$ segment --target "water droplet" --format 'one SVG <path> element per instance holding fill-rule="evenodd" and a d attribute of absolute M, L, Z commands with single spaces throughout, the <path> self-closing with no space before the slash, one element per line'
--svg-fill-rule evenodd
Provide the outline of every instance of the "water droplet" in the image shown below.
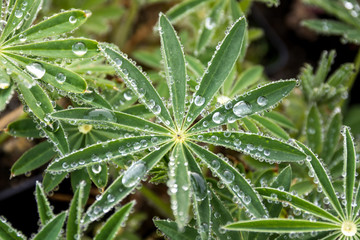
<path fill-rule="evenodd" d="M 111 203 L 115 201 L 115 197 L 111 194 L 108 194 L 107 199 L 108 202 Z"/>
<path fill-rule="evenodd" d="M 220 165 L 220 164 L 218 160 L 214 160 L 211 162 L 211 166 L 216 170 L 219 169 Z"/>
<path fill-rule="evenodd" d="M 15 13 L 15 17 L 17 18 L 21 18 L 23 15 L 23 11 L 19 10 L 16 10 Z"/>
<path fill-rule="evenodd" d="M 214 23 L 211 17 L 207 17 L 205 20 L 205 27 L 210 30 L 214 28 L 216 25 L 215 21 Z"/>
<path fill-rule="evenodd" d="M 114 114 L 111 111 L 103 109 L 94 109 L 96 110 L 91 110 L 88 114 L 84 116 L 86 120 L 87 119 L 96 120 L 109 121 L 116 122 L 116 118 Z"/>
<path fill-rule="evenodd" d="M 116 65 L 120 67 L 122 64 L 122 60 L 118 58 L 114 58 L 116 59 L 114 60 Z"/>
<path fill-rule="evenodd" d="M 161 107 L 159 105 L 155 105 L 152 109 L 152 110 L 155 115 L 159 115 L 161 112 Z"/>
<path fill-rule="evenodd" d="M 264 154 L 265 156 L 269 156 L 270 155 L 270 151 L 268 150 L 264 150 Z"/>
<path fill-rule="evenodd" d="M 246 205 L 249 205 L 251 203 L 251 199 L 250 196 L 246 196 L 248 195 L 244 196 L 243 201 Z"/>
<path fill-rule="evenodd" d="M 101 172 L 102 168 L 103 167 L 99 164 L 96 164 L 91 167 L 93 168 L 91 168 L 93 173 L 95 174 L 99 174 Z"/>
<path fill-rule="evenodd" d="M 27 39 L 26 35 L 22 33 L 22 34 L 19 35 L 19 38 L 20 42 L 25 42 Z"/>
<path fill-rule="evenodd" d="M 29 72 L 34 79 L 40 79 L 44 76 L 46 71 L 40 63 L 31 63 L 26 66 L 27 71 Z"/>
<path fill-rule="evenodd" d="M 194 102 L 196 106 L 202 106 L 205 102 L 205 98 L 198 95 L 198 96 L 195 97 Z"/>
<path fill-rule="evenodd" d="M 75 24 L 77 22 L 77 18 L 75 16 L 71 16 L 69 17 L 69 21 L 71 24 Z"/>
<path fill-rule="evenodd" d="M 257 103 L 258 105 L 263 107 L 267 105 L 268 103 L 268 99 L 267 98 L 263 96 L 259 96 L 257 99 Z"/>
<path fill-rule="evenodd" d="M 193 172 L 190 172 L 191 181 L 193 189 L 194 189 L 195 195 L 197 201 L 201 201 L 204 200 L 207 195 L 207 186 L 205 181 L 204 178 L 197 173 Z"/>
<path fill-rule="evenodd" d="M 125 99 L 125 100 L 130 101 L 132 99 L 133 95 L 131 91 L 127 91 L 123 93 L 125 94 L 123 95 Z"/>
<path fill-rule="evenodd" d="M 66 79 L 66 75 L 60 72 L 61 73 L 57 73 L 55 79 L 58 83 L 63 84 L 64 83 Z"/>
<path fill-rule="evenodd" d="M 134 150 L 139 150 L 141 148 L 141 144 L 139 142 L 135 142 L 133 146 L 134 148 Z"/>
<path fill-rule="evenodd" d="M 224 116 L 220 114 L 222 113 L 219 112 L 217 112 L 213 114 L 212 118 L 213 122 L 217 124 L 221 124 L 224 120 Z"/>
<path fill-rule="evenodd" d="M 73 43 L 72 49 L 73 53 L 78 56 L 82 56 L 86 54 L 88 49 L 87 49 L 86 45 L 82 42 L 78 42 L 74 44 Z"/>
<path fill-rule="evenodd" d="M 234 179 L 234 177 L 235 177 L 233 173 L 227 170 L 225 170 L 223 174 L 224 179 L 227 183 L 231 183 Z"/>
<path fill-rule="evenodd" d="M 142 162 L 136 162 L 130 166 L 125 172 L 122 179 L 122 184 L 126 187 L 132 187 L 138 183 L 138 182 L 143 176 L 146 173 L 147 169 L 144 163 Z"/>
<path fill-rule="evenodd" d="M 244 101 L 239 101 L 241 102 L 236 103 L 233 108 L 233 112 L 236 116 L 241 117 L 245 116 L 251 113 L 252 112 L 251 105 Z"/>

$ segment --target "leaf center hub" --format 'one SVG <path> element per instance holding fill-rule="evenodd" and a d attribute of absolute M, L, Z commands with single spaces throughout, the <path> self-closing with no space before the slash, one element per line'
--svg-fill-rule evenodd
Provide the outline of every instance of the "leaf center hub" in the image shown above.
<path fill-rule="evenodd" d="M 184 132 L 180 131 L 180 132 L 175 133 L 175 141 L 179 143 L 183 143 L 185 140 L 185 136 Z"/>
<path fill-rule="evenodd" d="M 357 227 L 355 223 L 351 221 L 344 221 L 342 224 L 341 229 L 342 233 L 346 236 L 354 236 L 357 232 Z"/>
<path fill-rule="evenodd" d="M 86 134 L 89 133 L 92 129 L 92 125 L 88 125 L 86 124 L 84 125 L 80 125 L 78 128 L 79 132 L 84 133 L 82 134 Z"/>

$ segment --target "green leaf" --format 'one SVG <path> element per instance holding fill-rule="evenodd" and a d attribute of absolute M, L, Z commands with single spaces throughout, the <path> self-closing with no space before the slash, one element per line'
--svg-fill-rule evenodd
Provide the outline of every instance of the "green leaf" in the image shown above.
<path fill-rule="evenodd" d="M 186 55 L 185 57 L 187 64 L 188 62 L 188 67 L 190 71 L 194 73 L 197 76 L 195 77 L 200 77 L 202 76 L 204 72 L 204 68 L 205 68 L 201 61 L 196 58 L 191 56 L 192 55 Z"/>
<path fill-rule="evenodd" d="M 117 72 L 122 78 L 130 89 L 139 97 L 140 101 L 144 103 L 155 115 L 157 115 L 164 124 L 172 128 L 175 128 L 174 123 L 169 112 L 157 91 L 155 89 L 152 85 L 150 81 L 144 73 L 123 53 L 115 50 L 110 47 L 110 45 L 100 43 L 99 46 L 100 50 Z"/>
<path fill-rule="evenodd" d="M 257 193 L 242 175 L 232 166 L 223 159 L 219 157 L 213 153 L 195 144 L 189 142 L 187 143 L 190 148 L 203 162 L 207 164 L 211 171 L 215 173 L 232 193 L 243 205 L 250 213 L 256 217 L 261 217 L 268 216 L 261 201 Z"/>
<path fill-rule="evenodd" d="M 346 177 L 344 179 L 344 189 L 346 198 L 346 213 L 348 218 L 352 216 L 353 193 L 354 191 L 355 186 L 356 166 L 356 155 L 355 148 L 353 140 L 353 138 L 350 132 L 349 127 L 344 127 L 343 131 L 344 143 L 344 172 L 346 173 Z"/>
<path fill-rule="evenodd" d="M 275 136 L 280 138 L 284 140 L 288 140 L 290 137 L 287 133 L 286 131 L 285 131 L 275 123 L 271 120 L 265 117 L 261 117 L 261 116 L 254 114 L 256 115 L 252 115 L 251 118 L 258 122 L 264 128 Z"/>
<path fill-rule="evenodd" d="M 175 5 L 174 7 L 169 10 L 166 14 L 170 20 L 170 21 L 175 22 L 179 20 L 181 18 L 189 14 L 194 11 L 204 3 L 205 3 L 210 0 L 187 0 Z"/>
<path fill-rule="evenodd" d="M 160 50 L 157 47 L 155 50 L 151 49 L 147 50 L 134 50 L 136 51 L 132 52 L 132 56 L 139 62 L 144 64 L 145 65 L 156 69 L 160 69 L 162 67 L 161 63 L 160 63 L 162 59 Z"/>
<path fill-rule="evenodd" d="M 342 116 L 340 110 L 341 109 L 336 109 L 331 117 L 327 126 L 327 130 L 326 131 L 323 146 L 322 153 L 321 155 L 326 163 L 330 163 L 331 160 L 337 148 L 338 143 L 340 139 L 340 131 L 342 123 Z"/>
<path fill-rule="evenodd" d="M 197 230 L 191 227 L 187 226 L 184 227 L 183 231 L 179 231 L 178 228 L 177 223 L 172 221 L 164 220 L 153 220 L 156 227 L 167 236 L 172 238 L 170 239 L 175 240 L 192 240 L 198 236 Z"/>
<path fill-rule="evenodd" d="M 43 187 L 45 192 L 47 193 L 51 191 L 62 182 L 62 181 L 66 176 L 69 173 L 65 172 L 58 174 L 52 174 L 48 172 L 45 172 L 45 175 L 43 179 Z"/>
<path fill-rule="evenodd" d="M 308 145 L 313 151 L 317 153 L 321 153 L 322 147 L 323 136 L 322 135 L 322 122 L 321 118 L 320 113 L 316 105 L 312 105 L 309 111 L 306 122 L 306 134 Z"/>
<path fill-rule="evenodd" d="M 286 117 L 280 113 L 273 111 L 269 112 L 264 112 L 264 116 L 276 122 L 278 125 L 294 131 L 297 131 L 297 129 L 293 122 Z"/>
<path fill-rule="evenodd" d="M 211 8 L 211 10 L 209 14 L 206 18 L 200 30 L 199 38 L 197 40 L 195 54 L 197 54 L 202 53 L 215 33 L 216 27 L 219 23 L 221 19 L 220 17 L 226 1 L 218 1 L 216 5 Z"/>
<path fill-rule="evenodd" d="M 56 153 L 54 152 L 52 144 L 46 141 L 42 142 L 42 143 L 38 144 L 23 154 L 14 164 L 11 169 L 11 176 L 15 176 L 26 173 L 38 168 L 48 162 L 54 157 Z"/>
<path fill-rule="evenodd" d="M 236 81 L 236 84 L 234 85 L 230 94 L 230 97 L 232 97 L 242 92 L 247 88 L 252 85 L 258 82 L 260 79 L 262 75 L 263 71 L 263 67 L 258 65 L 257 65 L 247 69 L 239 75 L 239 76 Z"/>
<path fill-rule="evenodd" d="M 310 170 L 316 177 L 320 186 L 321 186 L 323 192 L 328 198 L 332 206 L 339 216 L 343 219 L 345 218 L 344 213 L 336 194 L 330 179 L 329 178 L 328 174 L 323 165 L 320 161 L 310 149 L 300 142 L 298 140 L 296 143 L 303 149 L 305 154 L 307 155 L 306 160 L 306 162 Z"/>
<path fill-rule="evenodd" d="M 12 227 L 11 225 L 4 217 L 0 216 L 0 238 L 6 240 L 25 240 L 26 238 L 23 234 Z"/>
<path fill-rule="evenodd" d="M 86 169 L 79 169 L 81 170 L 77 170 L 71 173 L 70 177 L 71 183 L 71 185 L 73 192 L 76 192 L 80 185 L 82 185 L 83 189 L 82 190 L 83 193 L 81 194 L 83 195 L 81 199 L 82 200 L 82 204 L 83 208 L 86 204 L 90 193 L 90 190 L 92 186 L 91 181 L 88 174 Z"/>
<path fill-rule="evenodd" d="M 120 112 L 107 110 L 107 109 L 81 108 L 75 108 L 55 112 L 50 116 L 53 118 L 64 121 L 74 121 L 78 124 L 89 124 L 97 126 L 108 127 L 112 127 L 124 129 L 135 130 L 141 129 L 142 131 L 150 133 L 154 133 L 165 134 L 170 132 L 167 129 L 159 125 L 135 116 Z"/>
<path fill-rule="evenodd" d="M 254 133 L 259 133 L 259 129 L 257 127 L 255 123 L 252 119 L 249 118 L 251 117 L 245 117 L 241 119 L 242 125 L 243 123 L 243 128 L 247 131 Z"/>
<path fill-rule="evenodd" d="M 25 55 L 45 57 L 55 59 L 64 58 L 68 59 L 77 58 L 89 58 L 97 55 L 99 51 L 97 47 L 97 42 L 93 40 L 82 38 L 70 38 L 72 39 L 55 40 L 51 41 L 41 42 L 12 46 L 4 47 L 3 49 L 3 53 L 7 53 L 21 55 Z M 82 44 L 85 46 L 84 51 L 85 53 L 81 52 L 81 54 L 74 50 Z M 86 47 L 86 53 L 85 51 Z"/>
<path fill-rule="evenodd" d="M 13 84 L 11 85 L 5 89 L 1 89 L 0 87 L 0 111 L 4 110 L 7 104 L 8 104 L 12 97 L 14 92 L 14 86 Z M 1 86 L 1 82 L 0 84 Z"/>
<path fill-rule="evenodd" d="M 190 204 L 190 177 L 188 172 L 187 161 L 182 144 L 177 144 L 174 148 L 170 157 L 169 166 L 169 180 L 167 183 L 169 190 L 171 199 L 171 203 L 176 222 L 180 231 L 184 228 L 188 221 Z"/>
<path fill-rule="evenodd" d="M 95 144 L 79 150 L 73 152 L 52 162 L 48 167 L 47 171 L 54 172 L 60 172 L 64 171 L 67 172 L 98 164 L 104 162 L 109 161 L 113 158 L 120 156 L 124 156 L 138 152 L 151 147 L 159 145 L 168 141 L 172 138 L 169 137 L 161 136 L 143 136 L 139 137 L 133 137 L 129 138 L 117 139 L 100 143 Z"/>
<path fill-rule="evenodd" d="M 20 27 L 24 20 L 26 16 L 26 14 L 29 10 L 31 8 L 32 4 L 28 4 L 28 0 L 15 0 L 17 1 L 13 4 L 15 5 L 10 5 L 7 10 L 11 11 L 8 18 L 7 19 L 6 24 L 3 30 L 2 31 L 0 38 L 0 43 L 4 42 L 9 35 L 16 31 L 17 28 Z"/>
<path fill-rule="evenodd" d="M 189 108 L 188 114 L 185 118 L 183 129 L 185 129 L 193 122 L 212 99 L 223 83 L 229 74 L 240 54 L 240 50 L 242 45 L 245 30 L 246 26 L 246 22 L 245 18 L 239 18 L 233 25 L 229 32 L 224 39 L 220 44 L 218 48 L 215 52 L 212 59 L 209 63 L 207 68 L 203 76 L 196 92 L 193 97 L 193 101 Z"/>
<path fill-rule="evenodd" d="M 328 79 L 327 84 L 334 87 L 340 87 L 341 84 L 345 85 L 346 83 L 349 79 L 354 73 L 355 68 L 354 64 L 350 63 L 346 63 L 340 66 Z"/>
<path fill-rule="evenodd" d="M 112 107 L 110 103 L 100 94 L 95 91 L 97 90 L 93 90 L 90 92 L 86 92 L 82 94 L 77 94 L 76 97 L 80 99 L 87 104 L 88 104 L 95 107 L 100 108 L 112 109 Z"/>
<path fill-rule="evenodd" d="M 186 74 L 185 59 L 181 44 L 175 31 L 171 24 L 165 15 L 160 14 L 159 23 L 159 28 L 162 50 L 162 54 L 164 61 L 164 66 L 172 103 L 173 107 L 173 112 L 176 124 L 179 129 L 181 127 L 185 111 L 186 80 Z"/>
<path fill-rule="evenodd" d="M 321 57 L 321 59 L 318 65 L 317 72 L 316 70 L 315 76 L 313 80 L 312 85 L 313 87 L 317 87 L 321 85 L 320 84 L 324 82 L 326 77 L 330 70 L 331 66 L 332 63 L 335 57 L 335 51 L 333 50 L 329 53 L 326 51 L 324 51 Z"/>
<path fill-rule="evenodd" d="M 39 216 L 40 216 L 41 223 L 42 225 L 46 225 L 54 216 L 54 215 L 49 202 L 48 201 L 44 191 L 41 184 L 42 183 L 36 182 L 36 198 Z"/>
<path fill-rule="evenodd" d="M 32 240 L 45 240 L 43 239 L 50 240 L 54 240 L 58 239 L 58 238 L 66 217 L 66 212 L 62 212 L 56 216 L 45 225 L 36 235 Z"/>
<path fill-rule="evenodd" d="M 223 232 L 222 227 L 230 222 L 233 222 L 234 220 L 227 208 L 226 209 L 225 205 L 214 192 L 215 191 L 211 191 L 212 196 L 211 197 L 211 206 L 213 207 L 214 211 L 214 212 L 211 217 L 212 225 L 212 229 L 216 235 L 219 240 L 236 240 L 241 239 L 239 232 L 229 231 Z"/>
<path fill-rule="evenodd" d="M 290 165 L 289 166 L 283 169 L 279 174 L 276 179 L 271 185 L 272 189 L 273 188 L 283 189 L 285 191 L 289 191 L 292 178 L 292 173 Z M 269 212 L 269 217 L 274 218 L 279 217 L 282 207 L 282 205 L 265 202 L 264 204 L 266 208 Z M 259 194 L 264 195 L 262 194 L 261 194 L 258 190 Z"/>
<path fill-rule="evenodd" d="M 41 9 L 43 5 L 43 0 L 33 0 L 31 4 L 31 8 L 28 12 L 26 17 L 23 18 L 24 22 L 20 28 L 19 31 L 24 31 L 22 30 L 28 29 L 35 20 L 38 14 L 38 13 Z"/>
<path fill-rule="evenodd" d="M 66 33 L 74 30 L 84 23 L 89 16 L 87 13 L 81 10 L 71 10 L 69 11 L 65 11 L 61 13 L 56 14 L 49 18 L 16 35 L 7 41 L 4 45 L 12 45 L 16 44 L 21 43 L 21 39 L 24 38 L 19 35 L 26 37 L 26 41 L 30 41 L 49 37 L 54 36 L 58 36 L 64 33 Z M 3 42 L 4 37 L 0 38 Z"/>
<path fill-rule="evenodd" d="M 354 200 L 357 203 L 359 203 L 360 201 L 360 184 L 358 184 Z M 356 207 L 354 207 L 353 212 L 353 220 L 355 220 L 357 215 L 358 215 L 358 213 L 360 209 L 360 204 L 357 204 Z"/>
<path fill-rule="evenodd" d="M 131 211 L 136 201 L 132 201 L 122 207 L 111 216 L 98 232 L 95 237 L 94 240 L 111 240 L 115 239 L 116 235 L 124 222 L 127 218 Z"/>
<path fill-rule="evenodd" d="M 265 232 L 282 233 L 301 232 L 324 231 L 340 230 L 340 226 L 335 224 L 317 221 L 316 222 L 304 220 L 276 219 L 260 219 L 258 220 L 253 220 L 236 222 L 225 226 L 225 229 L 237 231 Z"/>
<path fill-rule="evenodd" d="M 21 57 L 21 56 L 8 53 L 4 53 L 8 57 L 9 57 L 18 63 L 35 79 L 40 79 L 47 83 L 48 83 L 55 87 L 65 91 L 77 93 L 82 93 L 87 89 L 87 85 L 84 79 L 79 75 L 75 73 L 58 66 L 44 62 L 45 61 L 36 60 L 29 58 Z"/>
<path fill-rule="evenodd" d="M 0 90 L 4 90 L 9 88 L 11 85 L 10 76 L 5 71 L 5 69 L 0 69 Z M 4 91 L 3 93 L 5 93 Z M 7 100 L 6 98 L 5 100 Z"/>
<path fill-rule="evenodd" d="M 200 135 L 190 136 L 188 138 L 194 141 L 198 141 L 210 144 L 221 146 L 238 151 L 242 151 L 256 159 L 269 161 L 284 162 L 294 162 L 301 161 L 305 160 L 306 155 L 299 150 L 297 148 L 282 142 L 278 140 L 267 137 L 264 137 L 256 134 L 241 132 L 222 131 L 218 132 L 205 133 Z"/>
<path fill-rule="evenodd" d="M 293 206 L 306 212 L 308 212 L 325 220 L 327 220 L 336 223 L 340 223 L 341 221 L 326 210 L 325 210 L 310 202 L 290 193 L 273 188 L 256 188 L 256 189 L 263 198 L 269 199 L 273 201 L 279 201 L 287 203 Z"/>
<path fill-rule="evenodd" d="M 117 204 L 134 190 L 139 183 L 146 175 L 161 159 L 170 149 L 173 145 L 173 143 L 168 143 L 153 151 L 140 160 L 135 162 L 120 176 L 113 182 L 96 202 L 89 207 L 83 219 L 84 221 L 84 225 L 86 225 L 102 216 Z"/>
<path fill-rule="evenodd" d="M 82 204 L 84 196 L 84 192 L 85 182 L 80 182 L 75 192 L 72 200 L 70 204 L 68 220 L 67 219 L 66 235 L 66 239 L 69 240 L 75 240 L 80 239 L 81 233 L 81 220 L 82 210 L 83 212 Z"/>
<path fill-rule="evenodd" d="M 192 190 L 193 208 L 194 215 L 196 215 L 196 221 L 198 228 L 198 232 L 202 240 L 206 240 L 209 239 L 211 230 L 211 211 L 210 198 L 208 192 L 208 188 L 207 183 L 203 176 L 202 172 L 195 159 L 189 150 L 185 146 L 184 148 L 185 158 L 187 159 L 190 178 Z"/>
<path fill-rule="evenodd" d="M 216 109 L 210 114 L 202 119 L 191 127 L 189 131 L 191 133 L 197 132 L 224 124 L 234 122 L 238 119 L 245 117 L 252 114 L 261 112 L 267 109 L 274 107 L 282 99 L 294 88 L 296 84 L 296 80 L 288 80 L 286 81 L 279 81 L 268 84 L 241 96 L 230 101 L 224 105 Z"/>
<path fill-rule="evenodd" d="M 7 131 L 10 135 L 18 137 L 40 138 L 41 138 L 39 130 L 37 129 L 37 125 L 32 119 L 28 118 L 24 119 L 20 119 L 12 122 L 7 126 Z"/>
<path fill-rule="evenodd" d="M 91 179 L 98 188 L 103 188 L 106 186 L 108 179 L 108 168 L 106 163 L 100 163 L 102 164 L 98 164 L 92 165 L 93 166 L 87 168 L 88 173 Z"/>
<path fill-rule="evenodd" d="M 69 152 L 69 144 L 63 128 L 60 122 L 54 122 L 52 126 L 52 128 L 48 127 L 42 127 L 42 129 L 45 133 L 48 138 L 54 145 L 59 152 L 63 155 Z"/>

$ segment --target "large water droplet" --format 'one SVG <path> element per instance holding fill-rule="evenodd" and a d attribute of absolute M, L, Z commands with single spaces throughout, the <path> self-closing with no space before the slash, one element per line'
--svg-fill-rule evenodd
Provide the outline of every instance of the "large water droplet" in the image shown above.
<path fill-rule="evenodd" d="M 126 91 L 125 93 L 124 91 L 124 96 L 125 100 L 130 101 L 132 98 L 133 97 L 132 92 L 128 91 Z"/>
<path fill-rule="evenodd" d="M 214 28 L 216 25 L 215 21 L 214 23 L 211 17 L 207 17 L 205 20 L 205 27 L 210 30 Z"/>
<path fill-rule="evenodd" d="M 71 16 L 69 17 L 69 21 L 71 24 L 75 24 L 77 22 L 77 18 L 75 16 Z"/>
<path fill-rule="evenodd" d="M 114 60 L 116 65 L 120 67 L 122 64 L 122 60 L 119 58 L 115 58 Z"/>
<path fill-rule="evenodd" d="M 73 43 L 72 49 L 73 53 L 78 56 L 82 56 L 86 54 L 88 49 L 87 49 L 86 45 L 82 42 L 78 42 L 74 44 Z"/>
<path fill-rule="evenodd" d="M 231 172 L 227 170 L 225 170 L 223 174 L 224 178 L 227 183 L 231 183 L 234 179 L 234 174 Z"/>
<path fill-rule="evenodd" d="M 66 79 L 66 75 L 62 73 L 58 73 L 55 77 L 55 79 L 58 83 L 63 84 L 64 83 Z"/>
<path fill-rule="evenodd" d="M 262 107 L 267 105 L 268 103 L 268 99 L 267 98 L 263 96 L 259 96 L 257 99 L 257 103 L 259 106 L 263 106 Z"/>
<path fill-rule="evenodd" d="M 233 112 L 236 116 L 241 117 L 242 117 L 251 113 L 252 109 L 251 111 L 251 105 L 244 101 L 239 101 L 241 102 L 236 103 L 233 108 Z"/>
<path fill-rule="evenodd" d="M 207 195 L 207 187 L 206 183 L 202 177 L 197 173 L 193 172 L 190 172 L 191 181 L 193 189 L 194 189 L 195 195 L 197 201 L 201 201 L 204 200 Z"/>
<path fill-rule="evenodd" d="M 26 35 L 24 34 L 20 34 L 19 37 L 20 42 L 25 42 L 27 39 Z"/>
<path fill-rule="evenodd" d="M 143 177 L 147 170 L 147 169 L 144 163 L 142 162 L 136 162 L 130 166 L 125 172 L 122 179 L 122 184 L 126 187 L 132 187 L 137 184 L 139 180 Z"/>
<path fill-rule="evenodd" d="M 31 63 L 26 66 L 27 71 L 29 72 L 34 79 L 40 79 L 44 76 L 46 71 L 40 63 Z"/>
<path fill-rule="evenodd" d="M 195 97 L 194 102 L 196 106 L 202 106 L 205 102 L 205 98 L 198 95 L 198 96 Z"/>
<path fill-rule="evenodd" d="M 103 167 L 99 164 L 96 164 L 91 167 L 93 168 L 91 168 L 93 173 L 95 174 L 99 174 L 101 172 L 102 168 Z"/>
<path fill-rule="evenodd" d="M 17 18 L 21 18 L 23 15 L 23 11 L 19 10 L 16 10 L 15 13 L 15 17 Z"/>
<path fill-rule="evenodd" d="M 152 110 L 154 111 L 152 112 L 156 115 L 159 115 L 161 112 L 161 107 L 159 105 L 155 105 Z"/>
<path fill-rule="evenodd" d="M 95 120 L 110 121 L 115 122 L 116 120 L 116 118 L 114 114 L 108 110 L 102 109 L 94 109 L 96 110 L 92 110 L 84 117 L 87 119 Z"/>
<path fill-rule="evenodd" d="M 224 120 L 224 116 L 220 114 L 222 113 L 219 112 L 217 112 L 213 114 L 212 118 L 213 122 L 217 124 L 221 124 Z"/>

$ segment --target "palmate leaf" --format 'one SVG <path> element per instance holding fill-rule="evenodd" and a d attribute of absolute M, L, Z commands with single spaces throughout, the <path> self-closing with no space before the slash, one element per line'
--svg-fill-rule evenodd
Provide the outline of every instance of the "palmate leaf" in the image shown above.
<path fill-rule="evenodd" d="M 77 240 L 81 238 L 81 215 L 83 210 L 82 205 L 83 200 L 84 196 L 84 192 L 85 182 L 80 182 L 71 202 L 69 210 L 69 214 L 67 222 L 66 233 L 66 239 L 69 240 Z"/>
<path fill-rule="evenodd" d="M 283 98 L 294 88 L 296 84 L 296 80 L 289 80 L 285 81 L 279 81 L 265 85 L 255 90 L 251 91 L 244 95 L 234 99 L 230 101 L 224 105 L 216 109 L 210 114 L 202 119 L 191 127 L 188 133 L 195 133 L 207 129 L 221 125 L 226 123 L 230 123 L 234 122 L 238 119 L 245 117 L 252 114 L 261 112 L 265 110 L 273 107 Z"/>
<path fill-rule="evenodd" d="M 129 155 L 141 151 L 150 147 L 157 146 L 163 143 L 167 142 L 172 138 L 163 136 L 142 136 L 140 137 L 135 137 L 112 140 L 88 146 L 58 159 L 52 162 L 47 169 L 47 171 L 54 172 L 67 172 L 82 168 L 92 166 L 104 162 L 110 161 L 112 158 Z"/>
<path fill-rule="evenodd" d="M 208 187 L 206 181 L 203 176 L 201 170 L 191 152 L 185 146 L 184 153 L 188 163 L 188 167 L 190 178 L 192 190 L 193 210 L 196 217 L 196 221 L 198 229 L 198 232 L 202 240 L 206 240 L 209 239 L 211 230 L 211 218 L 212 214 L 211 213 L 210 197 L 208 194 Z"/>
<path fill-rule="evenodd" d="M 242 221 L 233 223 L 226 226 L 225 225 L 225 229 L 232 230 L 242 231 L 263 232 L 281 233 L 302 232 L 325 231 L 340 230 L 341 226 L 337 224 L 330 223 L 317 221 L 317 222 L 310 221 L 304 220 L 276 219 L 260 219 L 258 220 Z"/>
<path fill-rule="evenodd" d="M 173 143 L 168 143 L 150 153 L 140 160 L 135 162 L 128 168 L 126 172 L 118 177 L 107 189 L 102 195 L 102 197 L 89 207 L 84 217 L 83 216 L 84 225 L 86 225 L 100 217 L 110 210 L 129 194 L 133 191 L 138 184 L 146 175 L 157 163 L 170 149 L 173 145 Z"/>
<path fill-rule="evenodd" d="M 66 212 L 62 212 L 49 221 L 35 236 L 33 239 L 34 240 L 41 240 L 45 239 L 50 240 L 55 240 L 57 239 L 59 235 L 65 220 L 66 216 Z"/>
<path fill-rule="evenodd" d="M 217 132 L 205 133 L 196 136 L 189 136 L 188 138 L 194 141 L 198 141 L 210 144 L 221 146 L 238 151 L 242 151 L 256 159 L 269 161 L 282 162 L 294 162 L 301 161 L 305 160 L 306 155 L 302 152 L 296 148 L 292 146 L 275 139 L 269 137 L 265 137 L 255 134 L 242 132 L 222 131 Z"/>
<path fill-rule="evenodd" d="M 352 135 L 351 134 L 349 130 L 349 127 L 344 127 L 342 131 L 343 131 L 344 141 L 344 171 L 346 175 L 344 179 L 344 187 L 346 203 L 346 213 L 349 219 L 352 215 L 352 210 L 354 190 L 355 186 L 356 166 L 356 155 L 355 148 Z"/>
<path fill-rule="evenodd" d="M 36 189 L 35 194 L 37 203 L 38 211 L 40 218 L 42 226 L 47 224 L 54 216 L 54 215 L 49 202 L 48 201 L 44 191 L 41 184 L 38 181 L 36 184 Z"/>
<path fill-rule="evenodd" d="M 176 222 L 165 220 L 154 220 L 154 223 L 157 228 L 162 232 L 173 240 L 193 240 L 198 235 L 197 230 L 191 227 L 187 226 L 185 226 L 182 232 L 178 230 L 178 226 L 177 226 Z"/>
<path fill-rule="evenodd" d="M 164 124 L 174 129 L 175 127 L 173 120 L 171 117 L 169 112 L 157 91 L 155 89 L 152 85 L 150 81 L 144 73 L 123 53 L 113 49 L 109 44 L 100 43 L 99 47 L 101 51 L 106 58 L 126 83 L 129 88 L 138 96 L 140 101 L 144 103 L 148 108 L 152 112 L 158 117 L 159 117 Z"/>
<path fill-rule="evenodd" d="M 223 159 L 219 157 L 213 153 L 197 145 L 187 141 L 187 144 L 194 153 L 215 173 L 238 200 L 238 201 L 242 203 L 246 209 L 248 209 L 250 213 L 256 217 L 263 217 L 268 215 L 257 193 L 242 175 L 232 166 Z"/>
<path fill-rule="evenodd" d="M 162 50 L 162 55 L 164 60 L 164 64 L 166 76 L 167 81 L 173 106 L 173 113 L 177 127 L 177 128 L 181 128 L 181 126 L 185 112 L 185 108 L 186 82 L 186 74 L 185 59 L 184 54 L 182 50 L 181 44 L 175 31 L 171 24 L 165 15 L 160 14 L 159 23 L 159 30 L 161 42 Z"/>
<path fill-rule="evenodd" d="M 150 133 L 165 134 L 170 133 L 167 129 L 162 126 L 132 115 L 120 112 L 105 109 L 83 108 L 75 108 L 55 112 L 50 116 L 56 119 L 64 121 L 73 121 L 79 124 L 88 124 L 102 126 L 114 127 L 123 129 L 136 130 L 141 129 L 142 131 Z"/>
<path fill-rule="evenodd" d="M 75 73 L 65 69 L 52 64 L 49 64 L 43 61 L 31 59 L 8 53 L 4 53 L 8 59 L 16 62 L 25 69 L 26 69 L 29 74 L 35 79 L 40 79 L 52 85 L 53 86 L 62 90 L 77 93 L 82 93 L 87 89 L 87 85 L 84 79 L 79 75 Z"/>
<path fill-rule="evenodd" d="M 46 141 L 36 145 L 36 146 L 30 149 L 21 156 L 13 165 L 11 169 L 11 175 L 14 176 L 20 175 L 29 172 L 33 171 L 33 170 L 38 168 L 51 160 L 56 154 L 52 148 L 52 144 Z"/>
<path fill-rule="evenodd" d="M 246 22 L 245 18 L 239 18 L 232 26 L 229 32 L 224 39 L 219 45 L 218 50 L 216 50 L 198 86 L 198 90 L 193 94 L 193 99 L 183 125 L 183 129 L 186 129 L 198 116 L 212 99 L 230 73 L 236 61 L 240 54 L 240 50 L 242 45 L 246 26 Z"/>
<path fill-rule="evenodd" d="M 188 173 L 188 166 L 187 161 L 182 144 L 176 144 L 171 154 L 169 164 L 169 180 L 167 184 L 168 185 L 171 198 L 171 204 L 175 218 L 175 219 L 180 230 L 182 230 L 187 223 L 190 205 L 190 177 Z"/>
<path fill-rule="evenodd" d="M 69 59 L 82 57 L 83 58 L 88 58 L 97 55 L 99 51 L 97 47 L 97 42 L 93 40 L 81 38 L 70 38 L 72 39 L 52 40 L 54 41 L 38 42 L 34 43 L 17 45 L 13 46 L 12 45 L 4 47 L 2 52 L 21 55 L 28 55 L 44 57 L 51 58 L 65 58 Z M 81 54 L 75 50 L 77 45 L 82 44 L 85 46 Z"/>
<path fill-rule="evenodd" d="M 94 239 L 95 240 L 111 240 L 115 239 L 116 235 L 119 231 L 119 230 L 122 226 L 122 225 L 126 220 L 132 209 L 135 204 L 135 202 L 133 201 L 129 203 L 120 208 L 117 212 L 113 214 L 101 228 L 96 235 Z"/>
<path fill-rule="evenodd" d="M 25 37 L 25 41 L 29 41 L 46 38 L 46 37 L 57 36 L 74 30 L 85 22 L 90 15 L 81 10 L 70 10 L 55 15 L 29 28 L 22 32 L 15 35 L 8 40 L 3 44 L 7 46 L 17 44 L 23 42 Z M 1 40 L 4 41 L 4 33 L 1 37 Z M 7 24 L 8 27 L 13 24 Z"/>
<path fill-rule="evenodd" d="M 313 152 L 307 147 L 303 144 L 297 141 L 297 144 L 303 149 L 305 154 L 307 155 L 306 162 L 310 170 L 314 175 L 317 179 L 325 195 L 328 197 L 329 201 L 334 209 L 340 217 L 342 219 L 346 218 L 345 217 L 344 212 L 336 195 L 335 192 L 333 185 L 323 165 Z"/>
<path fill-rule="evenodd" d="M 273 188 L 256 188 L 260 195 L 266 199 L 269 199 L 273 201 L 278 201 L 285 202 L 291 205 L 304 211 L 308 212 L 325 220 L 332 221 L 330 222 L 336 223 L 340 223 L 340 220 L 327 211 L 321 208 L 310 202 L 299 197 L 289 193 L 285 191 L 283 191 Z"/>

